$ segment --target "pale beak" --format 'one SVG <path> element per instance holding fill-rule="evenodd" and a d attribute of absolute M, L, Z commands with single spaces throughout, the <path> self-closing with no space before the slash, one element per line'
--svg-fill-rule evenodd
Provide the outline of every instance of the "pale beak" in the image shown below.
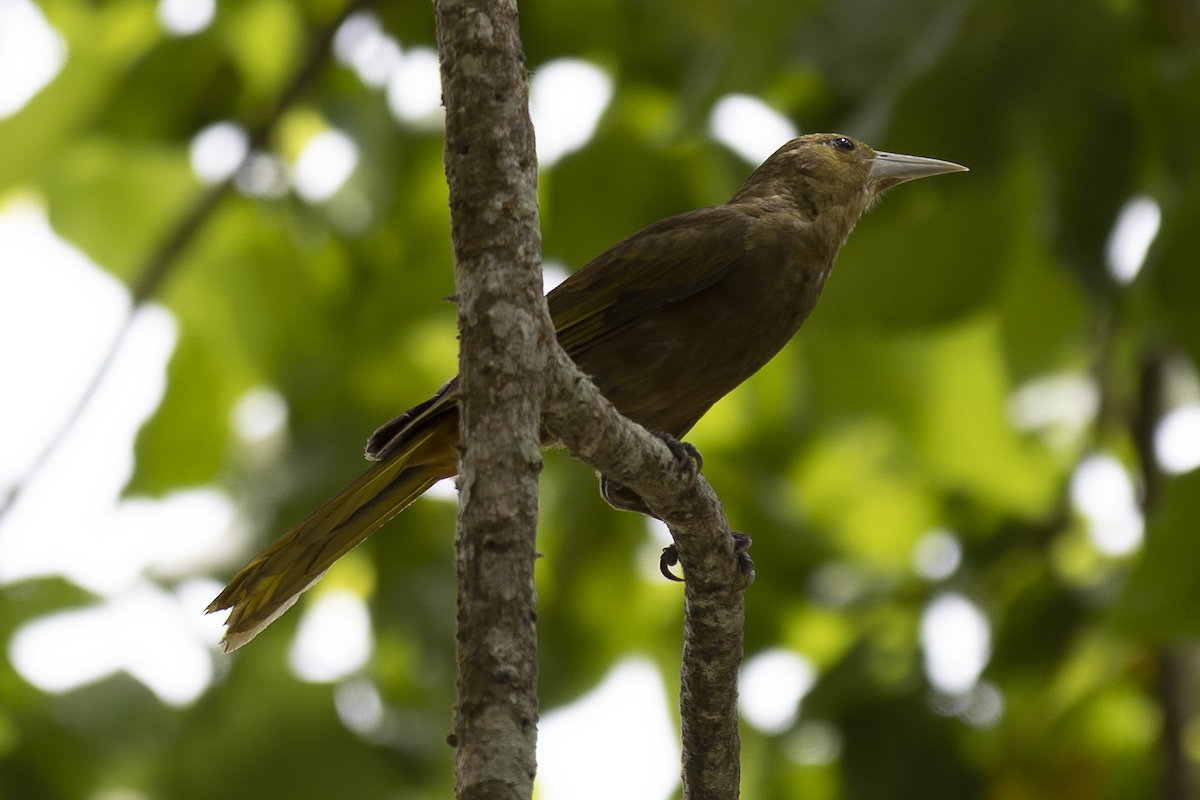
<path fill-rule="evenodd" d="M 963 171 L 970 171 L 965 167 L 955 163 L 931 158 L 877 151 L 868 175 L 868 183 L 872 184 L 876 191 L 881 191 L 906 181 L 940 174 Z"/>

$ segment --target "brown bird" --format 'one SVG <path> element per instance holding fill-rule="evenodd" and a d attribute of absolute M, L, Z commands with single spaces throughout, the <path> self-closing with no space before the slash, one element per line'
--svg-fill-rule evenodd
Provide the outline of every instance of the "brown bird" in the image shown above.
<path fill-rule="evenodd" d="M 622 414 L 676 444 L 713 404 L 766 364 L 794 335 L 813 308 L 838 253 L 860 216 L 884 190 L 908 180 L 967 169 L 946 161 L 877 151 L 847 136 L 816 133 L 791 140 L 765 161 L 727 204 L 684 213 L 653 224 L 605 251 L 548 294 L 547 300 L 560 345 Z M 227 652 L 242 646 L 294 603 L 332 564 L 440 480 L 456 474 L 459 433 L 456 377 L 429 399 L 379 428 L 367 442 L 366 457 L 378 463 L 258 556 L 209 605 L 208 612 L 231 608 L 222 644 Z M 638 497 L 619 485 L 602 481 L 605 498 L 616 507 L 645 510 Z"/>

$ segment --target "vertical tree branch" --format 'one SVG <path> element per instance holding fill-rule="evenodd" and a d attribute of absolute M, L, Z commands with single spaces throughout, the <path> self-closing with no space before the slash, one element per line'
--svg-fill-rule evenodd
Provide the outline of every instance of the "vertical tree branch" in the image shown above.
<path fill-rule="evenodd" d="M 681 667 L 681 709 L 683 797 L 687 800 L 734 800 L 740 793 L 740 741 L 737 703 L 739 670 L 743 653 L 745 603 L 743 589 L 726 523 L 725 535 L 717 539 L 713 534 L 722 532 L 710 528 L 697 537 L 675 534 L 686 572 L 684 648 Z"/>
<path fill-rule="evenodd" d="M 1193 780 L 1184 742 L 1184 731 L 1190 712 L 1189 689 L 1189 665 L 1186 650 L 1168 643 L 1157 647 L 1155 654 L 1157 673 L 1156 691 L 1163 715 L 1163 727 L 1161 739 L 1163 772 L 1162 795 L 1165 800 L 1191 800 L 1194 796 Z M 1163 476 L 1156 459 L 1154 448 L 1154 431 L 1163 412 L 1167 363 L 1167 355 L 1160 351 L 1145 355 L 1140 370 L 1138 403 L 1130 427 L 1137 450 L 1143 479 L 1142 504 L 1143 515 L 1148 523 L 1157 510 L 1161 499 Z"/>
<path fill-rule="evenodd" d="M 1189 711 L 1188 693 L 1189 674 L 1187 653 L 1178 647 L 1163 645 L 1156 650 L 1157 683 L 1156 688 L 1163 715 L 1162 745 L 1163 767 L 1162 796 L 1165 800 L 1192 800 L 1194 796 L 1189 760 L 1185 751 L 1184 736 Z"/>
<path fill-rule="evenodd" d="M 530 798 L 535 770 L 537 664 L 533 578 L 537 523 L 541 404 L 544 364 L 555 338 L 542 295 L 537 199 L 537 167 L 516 5 L 512 0 L 436 0 L 435 9 L 446 120 L 445 164 L 449 190 L 460 335 L 461 420 L 464 445 L 460 454 L 460 505 L 457 544 L 458 604 L 458 690 L 454 724 L 457 794 L 459 798 Z"/>

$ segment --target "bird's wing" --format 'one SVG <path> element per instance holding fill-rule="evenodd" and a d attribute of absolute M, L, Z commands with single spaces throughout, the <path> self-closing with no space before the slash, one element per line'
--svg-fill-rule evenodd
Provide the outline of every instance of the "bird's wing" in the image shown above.
<path fill-rule="evenodd" d="M 754 219 L 745 213 L 726 205 L 692 211 L 658 222 L 611 247 L 555 288 L 547 298 L 561 347 L 573 355 L 621 330 L 625 324 L 710 287 L 737 268 L 745 258 L 744 240 Z M 380 460 L 407 443 L 411 437 L 433 419 L 456 408 L 458 397 L 458 377 L 446 383 L 433 398 L 407 411 L 379 428 L 368 441 L 365 456 L 370 460 Z"/>
<path fill-rule="evenodd" d="M 658 222 L 611 247 L 550 292 L 547 299 L 560 344 L 571 355 L 614 334 L 630 322 L 708 288 L 738 268 L 745 256 L 745 239 L 754 219 L 729 205 L 696 210 Z"/>

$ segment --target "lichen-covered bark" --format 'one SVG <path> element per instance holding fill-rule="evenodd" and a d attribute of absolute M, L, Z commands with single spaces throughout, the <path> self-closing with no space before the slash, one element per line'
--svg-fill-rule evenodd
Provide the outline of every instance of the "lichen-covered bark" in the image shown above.
<path fill-rule="evenodd" d="M 460 798 L 530 798 L 535 770 L 537 664 L 533 575 L 541 461 L 539 437 L 543 363 L 554 337 L 542 299 L 534 137 L 527 109 L 527 85 L 515 3 L 498 0 L 437 0 L 435 7 L 446 119 L 445 165 L 449 187 L 460 334 L 461 416 L 464 443 L 460 459 L 460 505 L 457 546 L 458 606 L 458 698 L 455 711 L 456 795 Z"/>
<path fill-rule="evenodd" d="M 635 490 L 671 529 L 685 573 L 685 630 L 680 705 L 682 722 L 683 796 L 686 800 L 730 800 L 739 796 L 740 750 L 737 710 L 737 679 L 743 651 L 745 596 L 729 527 L 720 500 L 703 476 L 690 484 L 663 443 L 623 417 L 607 402 L 561 350 L 556 350 L 543 411 L 546 426 L 579 458 L 606 475 Z"/>
<path fill-rule="evenodd" d="M 537 710 L 533 579 L 541 426 L 555 434 L 578 458 L 639 493 L 673 531 L 687 578 L 682 696 L 684 798 L 737 798 L 739 779 L 736 687 L 742 649 L 743 595 L 732 540 L 720 502 L 704 478 L 690 484 L 662 443 L 615 411 L 557 346 L 541 292 L 535 158 L 515 3 L 499 1 L 435 0 L 446 111 L 446 169 L 449 185 L 461 347 L 461 414 L 464 446 L 460 457 L 458 683 L 455 723 L 457 797 L 462 798 L 530 798 L 534 778 Z"/>

